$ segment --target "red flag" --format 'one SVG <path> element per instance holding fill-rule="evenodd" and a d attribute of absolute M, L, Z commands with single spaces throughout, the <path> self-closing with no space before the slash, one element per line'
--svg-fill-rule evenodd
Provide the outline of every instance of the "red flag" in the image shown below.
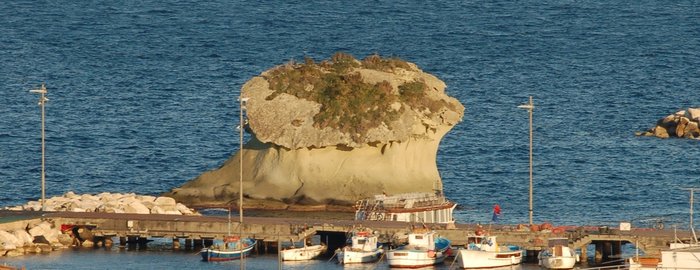
<path fill-rule="evenodd" d="M 493 210 L 492 221 L 498 221 L 499 218 L 501 213 L 501 209 L 499 205 L 497 204 L 495 204 Z"/>

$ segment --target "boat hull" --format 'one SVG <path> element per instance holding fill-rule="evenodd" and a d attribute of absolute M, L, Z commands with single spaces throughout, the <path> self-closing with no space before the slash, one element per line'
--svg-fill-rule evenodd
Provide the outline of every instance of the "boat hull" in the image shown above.
<path fill-rule="evenodd" d="M 299 261 L 310 260 L 318 256 L 323 253 L 326 249 L 326 247 L 322 245 L 312 245 L 314 246 L 309 246 L 297 248 L 282 250 L 281 253 L 282 260 L 287 261 Z"/>
<path fill-rule="evenodd" d="M 520 264 L 523 258 L 522 250 L 510 251 L 500 251 L 502 252 L 475 250 L 462 249 L 458 251 L 458 263 L 461 268 L 492 268 Z"/>
<path fill-rule="evenodd" d="M 361 251 L 343 250 L 337 253 L 338 262 L 341 264 L 349 264 L 366 263 L 370 263 L 378 261 L 381 257 L 383 251 L 382 249 L 378 249 L 373 251 Z"/>
<path fill-rule="evenodd" d="M 539 263 L 543 268 L 552 269 L 573 269 L 576 263 L 576 258 L 572 257 L 544 257 L 546 258 L 541 258 L 539 259 Z"/>
<path fill-rule="evenodd" d="M 439 251 L 417 250 L 409 250 L 400 249 L 396 250 L 393 250 L 387 253 L 387 261 L 392 268 L 417 268 L 435 265 L 438 264 L 443 263 L 446 257 L 445 253 Z"/>
<path fill-rule="evenodd" d="M 209 261 L 213 262 L 220 261 L 229 261 L 241 259 L 241 257 L 247 257 L 251 252 L 254 247 L 255 247 L 256 241 L 251 242 L 246 244 L 248 245 L 241 250 L 230 250 L 211 248 L 205 248 L 200 251 L 201 256 L 203 261 Z"/>
<path fill-rule="evenodd" d="M 578 260 L 578 257 L 574 250 L 567 246 L 561 245 L 554 245 L 539 253 L 538 256 L 539 265 L 544 268 L 551 269 L 573 269 Z"/>

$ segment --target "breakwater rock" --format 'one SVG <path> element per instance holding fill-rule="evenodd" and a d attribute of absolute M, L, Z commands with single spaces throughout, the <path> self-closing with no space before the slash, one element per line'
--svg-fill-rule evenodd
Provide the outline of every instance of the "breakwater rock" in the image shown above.
<path fill-rule="evenodd" d="M 69 247 L 74 241 L 71 235 L 62 233 L 60 229 L 50 222 L 34 220 L 35 221 L 20 221 L 15 224 L 3 224 L 3 227 L 8 227 L 8 230 L 0 230 L 0 256 L 9 256 L 7 257 L 20 256 L 29 253 L 47 253 L 59 249 Z"/>
<path fill-rule="evenodd" d="M 636 133 L 637 136 L 654 136 L 660 138 L 669 138 L 674 137 L 679 138 L 700 139 L 700 108 L 689 108 L 686 110 L 682 110 L 658 120 L 656 126 L 646 131 Z"/>
<path fill-rule="evenodd" d="M 68 192 L 63 195 L 46 199 L 45 206 L 45 211 L 95 212 L 116 213 L 153 214 L 192 215 L 200 215 L 194 210 L 189 208 L 183 204 L 175 201 L 175 199 L 168 197 L 159 197 L 129 193 L 124 194 L 118 193 L 101 193 L 96 195 L 86 194 L 79 195 L 72 192 Z M 6 210 L 40 211 L 42 207 L 40 201 L 31 201 L 21 206 L 5 207 Z"/>
<path fill-rule="evenodd" d="M 436 163 L 437 148 L 443 136 L 463 118 L 464 107 L 460 102 L 445 94 L 446 84 L 433 75 L 424 72 L 414 64 L 395 58 L 384 58 L 374 55 L 358 60 L 347 54 L 338 53 L 328 60 L 318 63 L 308 58 L 302 63 L 290 63 L 273 68 L 251 79 L 242 86 L 241 96 L 246 99 L 247 124 L 245 128 L 252 137 L 239 152 L 229 158 L 220 168 L 207 172 L 164 195 L 175 198 L 189 205 L 216 205 L 234 203 L 238 200 L 240 162 L 243 170 L 243 190 L 247 208 L 284 209 L 305 205 L 312 210 L 321 205 L 351 206 L 358 200 L 384 193 L 432 192 L 443 187 Z"/>

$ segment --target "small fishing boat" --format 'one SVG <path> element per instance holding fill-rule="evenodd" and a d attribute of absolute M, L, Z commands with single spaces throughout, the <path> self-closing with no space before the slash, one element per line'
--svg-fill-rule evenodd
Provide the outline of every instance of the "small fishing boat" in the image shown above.
<path fill-rule="evenodd" d="M 370 232 L 368 231 L 358 231 L 353 234 L 350 245 L 344 247 L 336 252 L 337 259 L 340 264 L 367 263 L 375 262 L 379 260 L 384 251 L 381 245 L 378 245 L 378 237 Z"/>
<path fill-rule="evenodd" d="M 500 246 L 496 240 L 496 236 L 490 236 L 478 235 L 468 237 L 468 246 L 464 249 L 459 249 L 457 254 L 459 266 L 462 268 L 490 268 L 521 264 L 523 258 L 523 250 L 515 246 Z"/>
<path fill-rule="evenodd" d="M 574 250 L 568 246 L 568 238 L 550 238 L 548 242 L 548 248 L 540 252 L 538 256 L 539 265 L 544 268 L 551 269 L 572 269 L 579 260 L 578 256 Z"/>
<path fill-rule="evenodd" d="M 449 240 L 441 237 L 434 231 L 422 229 L 423 230 L 415 230 L 408 235 L 408 244 L 387 252 L 387 260 L 390 267 L 407 268 L 416 268 L 434 265 L 442 263 L 451 251 Z"/>
<path fill-rule="evenodd" d="M 240 259 L 242 257 L 247 257 L 255 246 L 257 242 L 256 240 L 249 238 L 244 238 L 239 240 L 237 237 L 225 237 L 223 246 L 214 246 L 206 248 L 203 248 L 200 252 L 203 261 L 227 261 Z"/>
<path fill-rule="evenodd" d="M 324 245 L 316 245 L 306 246 L 306 243 L 304 241 L 304 246 L 300 247 L 296 247 L 292 246 L 291 248 L 282 250 L 281 253 L 282 260 L 287 261 L 299 261 L 310 260 L 318 256 L 326 251 L 327 247 Z"/>

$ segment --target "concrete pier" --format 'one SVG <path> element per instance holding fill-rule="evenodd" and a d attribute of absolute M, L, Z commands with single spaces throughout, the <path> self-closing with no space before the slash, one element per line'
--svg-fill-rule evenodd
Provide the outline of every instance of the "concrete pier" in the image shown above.
<path fill-rule="evenodd" d="M 228 234 L 229 228 L 227 219 L 223 217 L 160 215 L 151 214 L 147 215 L 129 214 L 97 213 L 48 212 L 41 219 L 49 220 L 58 225 L 74 225 L 89 229 L 92 235 L 104 240 L 101 245 L 108 246 L 113 236 L 118 239 L 120 247 L 125 247 L 131 250 L 147 248 L 147 243 L 153 238 L 173 238 L 173 249 L 200 249 L 205 246 L 210 246 Z M 552 237 L 567 237 L 571 247 L 580 251 L 583 261 L 588 260 L 586 246 L 595 245 L 594 259 L 599 260 L 609 259 L 614 255 L 619 255 L 624 243 L 637 243 L 639 248 L 649 255 L 660 254 L 660 250 L 674 240 L 674 231 L 645 228 L 622 231 L 611 229 L 601 230 L 594 226 L 574 226 L 558 227 L 551 230 L 531 231 L 521 226 L 493 225 L 490 233 L 498 236 L 499 245 L 516 245 L 525 248 L 529 257 L 535 257 L 538 252 L 545 247 L 548 239 Z M 285 218 L 249 217 L 244 219 L 244 226 L 240 229 L 242 236 L 257 239 L 259 243 L 256 252 L 277 252 L 279 242 L 300 241 L 318 235 L 323 243 L 327 243 L 330 253 L 344 245 L 348 232 L 356 228 L 370 228 L 380 236 L 380 242 L 394 245 L 415 227 L 420 227 L 424 225 L 386 221 L 319 220 Z M 458 247 L 467 244 L 467 236 L 476 234 L 477 224 L 424 224 L 429 228 L 452 241 L 454 247 Z M 677 232 L 678 237 L 687 240 L 691 236 L 690 232 Z M 230 225 L 238 233 L 240 224 L 234 222 Z M 9 216 L 15 213 L 4 213 Z M 180 242 L 184 238 L 184 245 Z"/>

